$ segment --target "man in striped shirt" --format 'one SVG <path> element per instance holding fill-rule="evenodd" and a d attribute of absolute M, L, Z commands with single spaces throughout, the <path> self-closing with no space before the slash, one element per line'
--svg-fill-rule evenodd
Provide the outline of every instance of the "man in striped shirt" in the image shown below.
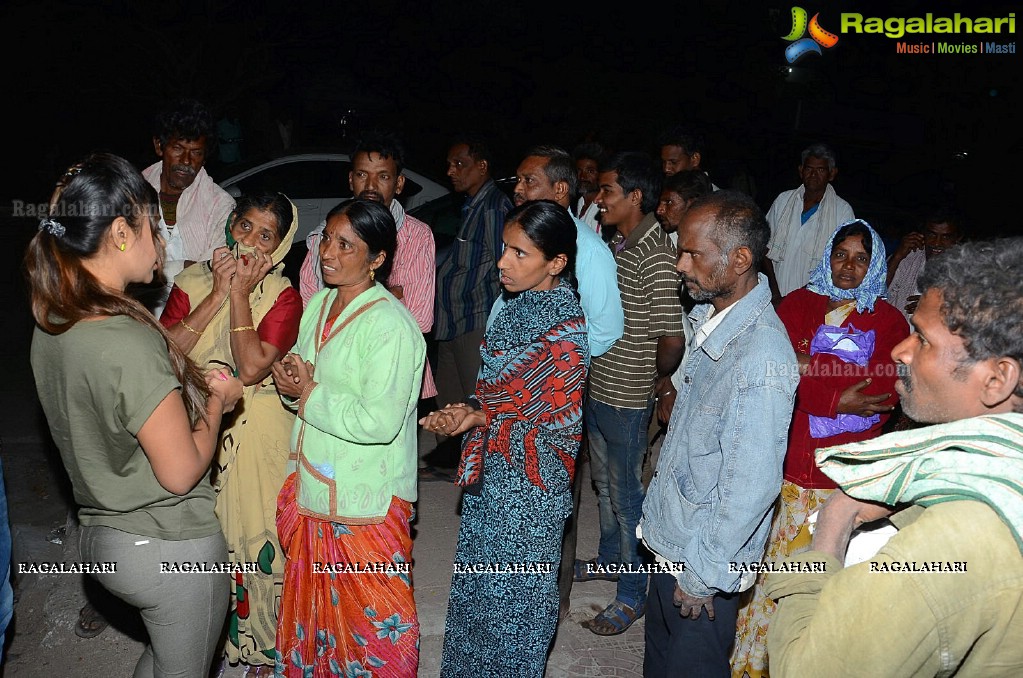
<path fill-rule="evenodd" d="M 456 192 L 466 194 L 461 223 L 456 238 L 438 264 L 437 271 L 434 338 L 437 342 L 437 399 L 440 406 L 463 401 L 474 394 L 481 361 L 480 348 L 488 315 L 500 291 L 499 275 L 496 264 L 503 251 L 502 236 L 505 216 L 512 208 L 512 203 L 491 178 L 489 149 L 481 138 L 471 134 L 456 138 L 449 148 L 447 157 L 448 175 Z"/>
<path fill-rule="evenodd" d="M 433 327 L 435 244 L 432 231 L 425 223 L 407 214 L 396 197 L 403 190 L 405 178 L 402 174 L 405 154 L 403 146 L 396 136 L 388 132 L 375 132 L 364 137 L 358 142 L 352 156 L 352 169 L 347 177 L 354 197 L 378 201 L 390 210 L 397 226 L 397 244 L 392 269 L 386 284 L 389 291 L 407 307 L 424 334 Z M 323 285 L 319 256 L 319 242 L 326 224 L 325 220 L 306 237 L 308 252 L 300 271 L 300 291 L 304 305 Z M 428 362 L 425 367 L 421 398 L 432 398 L 437 392 Z"/>
<path fill-rule="evenodd" d="M 647 431 L 654 400 L 654 381 L 669 376 L 679 364 L 683 350 L 683 324 L 675 250 L 654 214 L 660 194 L 661 174 L 647 154 L 628 152 L 615 155 L 599 169 L 597 198 L 602 223 L 617 230 L 611 242 L 617 264 L 618 282 L 624 314 L 624 334 L 609 351 L 591 361 L 589 392 L 585 414 L 593 480 L 597 486 L 601 537 L 596 560 L 577 563 L 576 581 L 591 579 L 604 565 L 641 566 L 636 529 L 641 516 L 644 492 L 640 477 L 648 440 Z M 647 574 L 637 572 L 619 573 L 616 599 L 586 625 L 597 635 L 615 635 L 627 629 L 645 610 Z"/>

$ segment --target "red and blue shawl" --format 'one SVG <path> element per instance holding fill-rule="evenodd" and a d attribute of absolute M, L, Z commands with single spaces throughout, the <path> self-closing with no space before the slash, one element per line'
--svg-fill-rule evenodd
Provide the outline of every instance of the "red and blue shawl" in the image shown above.
<path fill-rule="evenodd" d="M 581 308 L 570 286 L 564 282 L 551 291 L 523 291 L 506 304 L 485 334 L 481 347 L 482 363 L 475 396 L 486 416 L 486 425 L 474 429 L 466 436 L 457 481 L 469 493 L 478 495 L 488 463 L 506 463 L 521 471 L 532 485 L 546 492 L 569 492 L 574 474 L 575 458 L 581 445 L 583 398 L 589 359 L 586 325 Z"/>

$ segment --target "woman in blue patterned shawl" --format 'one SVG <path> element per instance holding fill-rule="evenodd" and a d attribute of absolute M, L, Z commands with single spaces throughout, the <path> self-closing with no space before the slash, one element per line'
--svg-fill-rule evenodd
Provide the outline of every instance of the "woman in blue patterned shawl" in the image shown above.
<path fill-rule="evenodd" d="M 449 406 L 422 419 L 425 428 L 452 435 L 467 430 L 457 482 L 464 488 L 461 521 L 446 623 L 441 672 L 443 676 L 541 676 L 557 623 L 559 602 L 557 578 L 564 524 L 572 509 L 571 490 L 575 459 L 581 442 L 583 396 L 589 356 L 584 316 L 570 282 L 576 250 L 576 229 L 566 209 L 548 200 L 523 204 L 508 214 L 503 234 L 504 252 L 497 265 L 507 302 L 485 334 L 481 348 L 482 366 L 473 402 Z"/>

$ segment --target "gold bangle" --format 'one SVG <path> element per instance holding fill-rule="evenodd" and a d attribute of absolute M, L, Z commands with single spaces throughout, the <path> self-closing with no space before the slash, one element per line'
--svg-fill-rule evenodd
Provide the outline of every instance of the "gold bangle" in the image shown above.
<path fill-rule="evenodd" d="M 231 327 L 230 332 L 239 332 L 251 330 L 255 331 L 255 327 L 251 325 L 247 326 L 243 326 L 232 328 Z"/>
<path fill-rule="evenodd" d="M 202 332 L 195 329 L 189 325 L 183 319 L 179 321 L 182 326 L 188 331 L 198 336 L 202 336 Z"/>

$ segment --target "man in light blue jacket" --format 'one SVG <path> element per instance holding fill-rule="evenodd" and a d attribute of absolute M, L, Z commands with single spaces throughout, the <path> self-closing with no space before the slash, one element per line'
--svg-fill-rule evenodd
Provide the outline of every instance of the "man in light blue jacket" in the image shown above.
<path fill-rule="evenodd" d="M 772 307 L 769 282 L 758 270 L 770 234 L 762 212 L 750 198 L 738 192 L 721 191 L 695 201 L 679 226 L 678 269 L 687 293 L 697 304 L 689 316 L 694 327 L 680 372 L 681 381 L 658 464 L 643 505 L 640 535 L 662 569 L 650 578 L 645 633 L 644 675 L 648 678 L 663 676 L 730 677 L 729 652 L 734 639 L 739 593 L 752 585 L 756 575 L 748 564 L 760 562 L 768 535 L 774 506 L 782 483 L 782 467 L 798 378 L 795 356 L 785 329 Z"/>

